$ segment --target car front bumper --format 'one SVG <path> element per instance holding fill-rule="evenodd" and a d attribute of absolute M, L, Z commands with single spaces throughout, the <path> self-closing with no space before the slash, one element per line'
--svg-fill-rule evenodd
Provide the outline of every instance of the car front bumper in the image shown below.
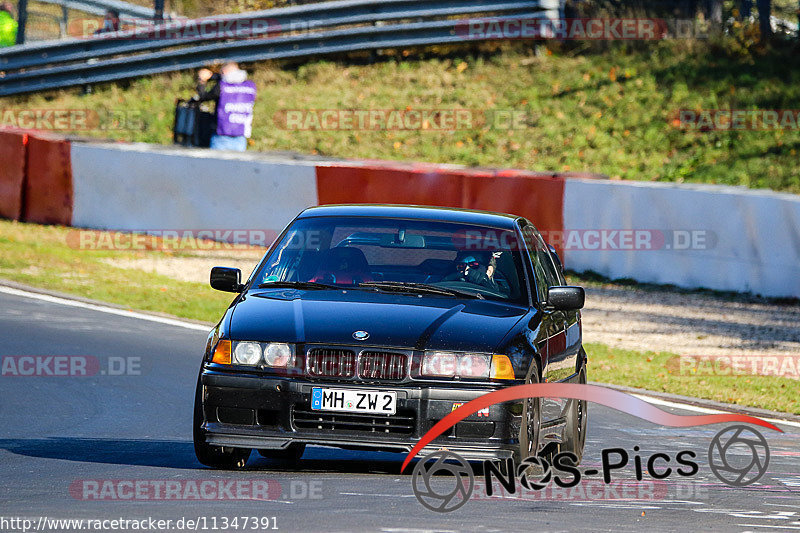
<path fill-rule="evenodd" d="M 434 387 L 412 383 L 394 384 L 317 382 L 302 378 L 229 373 L 206 368 L 201 375 L 205 441 L 211 445 L 264 449 L 283 449 L 294 443 L 408 452 L 431 427 L 460 405 L 502 387 L 497 385 L 477 387 L 449 383 Z M 461 421 L 422 450 L 422 455 L 445 449 L 455 452 L 467 459 L 477 460 L 510 457 L 518 445 L 521 405 L 513 403 L 494 405 Z M 375 415 L 311 410 L 311 394 L 314 387 L 392 391 L 397 392 L 397 411 L 395 415 Z"/>

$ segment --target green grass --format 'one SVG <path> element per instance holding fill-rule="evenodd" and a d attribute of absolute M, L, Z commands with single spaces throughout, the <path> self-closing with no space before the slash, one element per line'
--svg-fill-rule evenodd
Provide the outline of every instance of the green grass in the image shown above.
<path fill-rule="evenodd" d="M 114 267 L 109 261 L 165 255 L 167 252 L 89 251 L 76 249 L 69 245 L 71 228 L 24 224 L 0 221 L 0 278 L 120 305 L 132 309 L 165 313 L 184 318 L 216 322 L 230 303 L 232 296 L 212 290 L 207 284 L 182 282 L 164 276 L 137 270 Z M 680 376 L 669 362 L 675 355 L 666 353 L 646 353 L 610 348 L 602 344 L 588 343 L 584 346 L 590 358 L 589 377 L 593 381 L 630 386 L 794 413 L 800 413 L 800 392 L 795 381 L 790 379 L 742 376 L 726 377 Z"/>
<path fill-rule="evenodd" d="M 738 375 L 710 375 L 709 371 L 685 375 L 681 371 L 675 354 L 648 352 L 644 353 L 620 349 L 613 349 L 598 343 L 586 343 L 584 346 L 589 358 L 588 376 L 591 381 L 621 385 L 655 391 L 672 393 L 745 406 L 750 406 L 790 413 L 800 414 L 800 389 L 796 379 L 762 376 Z"/>
<path fill-rule="evenodd" d="M 373 65 L 350 62 L 314 61 L 298 66 L 258 64 L 254 76 L 260 90 L 251 150 L 289 150 L 340 157 L 406 160 L 551 171 L 587 171 L 619 179 L 732 184 L 800 193 L 800 168 L 797 164 L 800 134 L 797 130 L 687 132 L 670 122 L 679 109 L 795 109 L 800 98 L 800 56 L 781 45 L 766 50 L 747 47 L 732 37 L 723 42 L 668 41 L 627 45 L 595 43 L 590 51 L 573 42 L 571 48 L 539 49 L 539 54 L 525 44 L 486 45 L 467 49 L 439 48 L 419 56 L 384 57 Z M 93 94 L 84 95 L 77 89 L 0 100 L 1 109 L 84 108 L 126 116 L 119 128 L 87 132 L 91 136 L 170 144 L 174 99 L 193 93 L 192 73 L 173 73 L 122 83 L 95 86 Z M 279 112 L 301 109 L 440 109 L 515 110 L 525 116 L 525 129 L 509 130 L 478 125 L 458 131 L 296 131 L 283 129 L 274 118 Z"/>
<path fill-rule="evenodd" d="M 212 290 L 207 284 L 180 282 L 165 276 L 133 269 L 118 268 L 107 262 L 117 259 L 134 259 L 143 257 L 147 254 L 162 255 L 166 252 L 90 251 L 76 249 L 68 244 L 69 228 L 23 224 L 0 221 L 0 278 L 39 287 L 116 304 L 132 309 L 165 313 L 184 318 L 216 322 L 232 300 L 232 296 Z"/>

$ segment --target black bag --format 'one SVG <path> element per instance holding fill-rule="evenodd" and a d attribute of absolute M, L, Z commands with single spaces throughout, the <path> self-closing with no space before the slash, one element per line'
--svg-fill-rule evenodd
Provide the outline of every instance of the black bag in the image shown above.
<path fill-rule="evenodd" d="M 212 135 L 216 132 L 216 118 L 214 114 L 200 109 L 199 102 L 180 99 L 176 101 L 174 126 L 173 129 L 173 140 L 175 144 L 205 148 L 209 148 Z"/>

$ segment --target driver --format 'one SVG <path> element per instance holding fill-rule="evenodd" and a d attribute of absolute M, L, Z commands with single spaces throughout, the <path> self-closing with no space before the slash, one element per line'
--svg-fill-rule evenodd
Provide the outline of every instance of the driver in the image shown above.
<path fill-rule="evenodd" d="M 455 267 L 456 271 L 446 276 L 443 281 L 461 281 L 488 288 L 494 291 L 498 291 L 499 287 L 493 280 L 491 275 L 494 269 L 489 260 L 481 254 L 472 252 L 466 253 L 460 251 L 455 260 Z"/>

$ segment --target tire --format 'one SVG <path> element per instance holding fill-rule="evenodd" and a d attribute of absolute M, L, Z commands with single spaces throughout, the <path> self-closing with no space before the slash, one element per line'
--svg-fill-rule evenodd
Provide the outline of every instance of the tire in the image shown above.
<path fill-rule="evenodd" d="M 528 398 L 523 402 L 522 417 L 522 421 L 520 425 L 519 444 L 519 448 L 515 454 L 514 460 L 516 465 L 528 457 L 537 455 L 540 442 L 541 424 L 541 398 Z M 538 364 L 534 362 L 526 380 L 526 384 L 538 384 L 540 381 Z"/>
<path fill-rule="evenodd" d="M 193 423 L 193 437 L 195 454 L 199 462 L 204 465 L 212 468 L 230 470 L 238 470 L 244 468 L 251 453 L 251 449 L 215 446 L 210 445 L 205 442 L 205 433 L 202 426 L 204 420 L 202 400 L 202 386 L 198 377 L 195 397 Z"/>
<path fill-rule="evenodd" d="M 306 445 L 303 443 L 292 443 L 285 449 L 275 450 L 277 449 L 259 449 L 258 452 L 262 457 L 272 460 L 284 462 L 295 463 L 300 460 L 305 450 Z"/>
<path fill-rule="evenodd" d="M 564 439 L 562 447 L 562 451 L 572 452 L 578 459 L 576 466 L 580 464 L 585 445 L 588 415 L 587 402 L 584 400 L 571 400 L 571 404 L 567 416 Z M 583 363 L 579 372 L 578 383 L 583 384 L 587 383 L 586 363 Z"/>

